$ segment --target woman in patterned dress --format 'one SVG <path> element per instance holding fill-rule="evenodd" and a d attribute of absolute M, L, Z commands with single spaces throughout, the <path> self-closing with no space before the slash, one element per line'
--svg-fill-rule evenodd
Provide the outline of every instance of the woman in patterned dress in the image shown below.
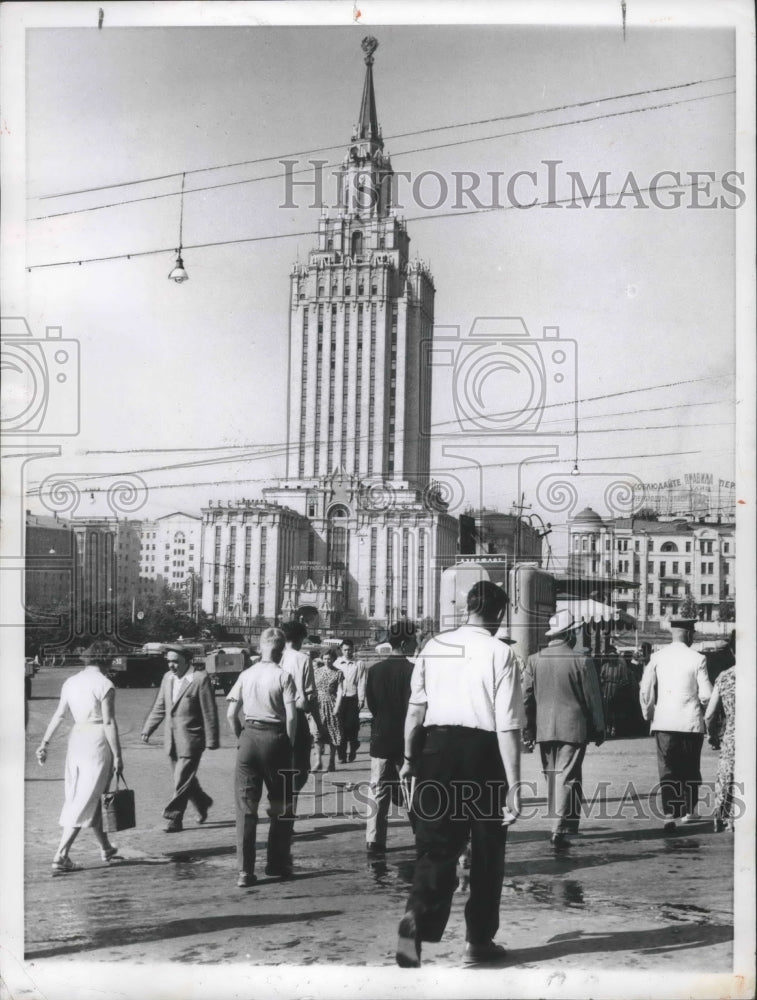
<path fill-rule="evenodd" d="M 327 648 L 324 653 L 322 659 L 315 662 L 314 676 L 316 691 L 316 704 L 311 715 L 311 730 L 317 749 L 317 761 L 313 771 L 320 771 L 323 767 L 323 752 L 327 744 L 329 748 L 329 758 L 328 771 L 336 771 L 335 760 L 336 750 L 343 738 L 338 713 L 343 695 L 344 674 L 334 666 L 338 652 L 333 648 Z"/>
<path fill-rule="evenodd" d="M 123 768 L 118 730 L 114 709 L 114 684 L 100 671 L 109 661 L 112 651 L 106 643 L 96 642 L 81 656 L 85 668 L 67 679 L 63 684 L 59 704 L 35 753 L 41 766 L 47 759 L 47 745 L 68 710 L 75 721 L 69 737 L 65 766 L 64 803 L 60 818 L 62 837 L 52 863 L 53 875 L 81 870 L 82 866 L 71 861 L 68 852 L 83 826 L 91 828 L 99 844 L 102 860 L 108 862 L 117 855 L 117 847 L 111 844 L 102 826 L 101 795 L 107 788 L 114 772 L 120 774 Z"/>
<path fill-rule="evenodd" d="M 735 740 L 735 667 L 731 667 L 718 675 L 705 715 L 705 721 L 710 737 L 710 744 L 720 749 L 720 754 L 716 782 L 716 812 L 714 822 L 715 831 L 719 832 L 726 828 L 732 832 L 734 828 L 734 799 L 733 795 Z"/>

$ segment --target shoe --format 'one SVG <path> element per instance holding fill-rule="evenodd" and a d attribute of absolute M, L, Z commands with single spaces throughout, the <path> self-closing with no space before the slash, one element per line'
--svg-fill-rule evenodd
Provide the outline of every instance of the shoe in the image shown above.
<path fill-rule="evenodd" d="M 53 860 L 51 867 L 53 874 L 74 872 L 83 870 L 83 866 L 79 864 L 72 862 L 68 856 L 64 856 Z"/>
<path fill-rule="evenodd" d="M 674 817 L 670 816 L 665 816 L 663 824 L 663 832 L 671 831 L 675 830 L 676 826 L 676 822 Z"/>
<path fill-rule="evenodd" d="M 563 850 L 569 848 L 570 844 L 565 833 L 556 833 L 551 836 L 550 843 L 554 850 Z"/>
<path fill-rule="evenodd" d="M 480 964 L 497 964 L 502 962 L 507 959 L 508 953 L 504 947 L 491 941 L 484 944 L 474 944 L 467 941 L 464 952 L 463 961 L 465 965 Z"/>
<path fill-rule="evenodd" d="M 396 952 L 396 964 L 403 968 L 419 968 L 421 964 L 421 946 L 417 931 L 415 916 L 409 912 L 401 919 L 398 930 L 398 940 Z"/>
<path fill-rule="evenodd" d="M 282 879 L 287 879 L 293 876 L 293 868 L 292 864 L 276 865 L 267 864 L 265 870 L 265 874 L 270 877 L 279 877 Z"/>
<path fill-rule="evenodd" d="M 197 820 L 199 824 L 203 824 L 206 822 L 209 809 L 213 806 L 213 800 L 209 797 L 206 804 L 202 809 L 198 810 L 198 816 Z"/>
<path fill-rule="evenodd" d="M 699 819 L 695 814 L 686 814 L 680 818 L 680 823 L 685 825 L 691 823 L 695 822 Z"/>
<path fill-rule="evenodd" d="M 236 884 L 238 888 L 247 888 L 256 884 L 257 880 L 257 876 L 253 874 L 248 875 L 244 872 L 240 873 Z"/>
<path fill-rule="evenodd" d="M 115 845 L 111 845 L 109 848 L 101 850 L 101 858 L 103 862 L 110 862 L 113 858 L 117 856 L 118 851 L 118 847 Z"/>
<path fill-rule="evenodd" d="M 164 828 L 164 832 L 169 833 L 183 832 L 183 824 L 181 820 L 170 820 Z"/>
<path fill-rule="evenodd" d="M 382 855 L 385 853 L 386 849 L 385 845 L 381 845 L 375 842 L 368 842 L 366 845 L 366 850 L 369 855 Z"/>

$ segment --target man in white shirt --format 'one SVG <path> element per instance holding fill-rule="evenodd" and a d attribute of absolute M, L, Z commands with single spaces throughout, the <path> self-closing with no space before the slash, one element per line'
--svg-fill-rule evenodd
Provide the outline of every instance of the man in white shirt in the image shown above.
<path fill-rule="evenodd" d="M 396 959 L 401 967 L 419 967 L 422 941 L 439 942 L 446 926 L 456 885 L 457 860 L 471 837 L 470 894 L 465 910 L 466 928 L 465 964 L 501 963 L 506 950 L 492 941 L 498 929 L 507 827 L 520 813 L 520 732 L 523 725 L 523 705 L 518 667 L 510 647 L 494 638 L 507 606 L 507 593 L 489 581 L 480 581 L 467 594 L 468 624 L 430 639 L 416 660 L 405 727 L 405 760 L 399 775 L 404 780 L 417 776 L 413 805 L 416 820 L 416 867 L 405 915 L 400 922 Z"/>
<path fill-rule="evenodd" d="M 261 659 L 243 671 L 227 696 L 227 717 L 231 730 L 238 740 L 235 775 L 237 854 L 239 872 L 237 887 L 246 888 L 255 884 L 256 838 L 259 805 L 264 784 L 268 794 L 270 823 L 268 833 L 266 875 L 288 878 L 292 875 L 291 843 L 293 824 L 292 793 L 292 754 L 296 733 L 295 685 L 290 675 L 279 666 L 286 638 L 280 629 L 268 628 L 260 636 Z"/>
<path fill-rule="evenodd" d="M 281 627 L 287 641 L 280 663 L 281 668 L 291 676 L 295 684 L 296 696 L 297 731 L 295 739 L 293 760 L 295 772 L 294 779 L 295 801 L 296 809 L 296 796 L 308 780 L 312 743 L 312 739 L 306 715 L 310 710 L 316 694 L 313 667 L 309 656 L 300 649 L 307 635 L 307 630 L 301 622 L 292 621 L 284 623 Z"/>
<path fill-rule="evenodd" d="M 676 820 L 686 823 L 693 819 L 698 799 L 698 790 L 701 783 L 700 760 L 705 730 L 703 711 L 712 693 L 704 656 L 689 648 L 693 638 L 693 620 L 678 619 L 672 622 L 672 642 L 652 655 L 642 677 L 640 695 L 642 712 L 646 720 L 652 720 L 651 731 L 655 733 L 665 830 L 675 829 Z"/>
<path fill-rule="evenodd" d="M 360 723 L 359 714 L 365 703 L 366 668 L 363 660 L 354 660 L 354 645 L 351 639 L 345 638 L 341 645 L 342 656 L 334 664 L 344 674 L 344 692 L 340 707 L 340 718 L 342 729 L 342 741 L 337 751 L 338 760 L 342 763 L 354 761 L 359 747 L 359 729 Z"/>

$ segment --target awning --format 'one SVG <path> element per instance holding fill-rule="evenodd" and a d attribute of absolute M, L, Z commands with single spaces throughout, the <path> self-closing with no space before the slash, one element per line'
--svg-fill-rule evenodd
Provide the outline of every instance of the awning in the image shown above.
<path fill-rule="evenodd" d="M 625 612 L 592 598 L 563 598 L 556 601 L 556 611 L 567 610 L 571 612 L 576 623 L 581 623 L 598 625 L 602 623 L 612 623 L 617 629 L 631 628 L 635 626 L 634 619 Z"/>

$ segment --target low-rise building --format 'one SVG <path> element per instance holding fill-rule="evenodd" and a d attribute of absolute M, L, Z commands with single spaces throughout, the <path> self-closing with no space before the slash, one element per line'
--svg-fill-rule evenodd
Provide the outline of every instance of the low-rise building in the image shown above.
<path fill-rule="evenodd" d="M 684 598 L 691 597 L 696 602 L 699 620 L 716 622 L 735 601 L 735 523 L 716 520 L 675 518 L 671 519 L 630 518 L 603 519 L 590 508 L 586 508 L 569 522 L 569 569 L 574 575 L 611 582 L 616 606 L 644 622 L 665 620 L 678 615 Z"/>

